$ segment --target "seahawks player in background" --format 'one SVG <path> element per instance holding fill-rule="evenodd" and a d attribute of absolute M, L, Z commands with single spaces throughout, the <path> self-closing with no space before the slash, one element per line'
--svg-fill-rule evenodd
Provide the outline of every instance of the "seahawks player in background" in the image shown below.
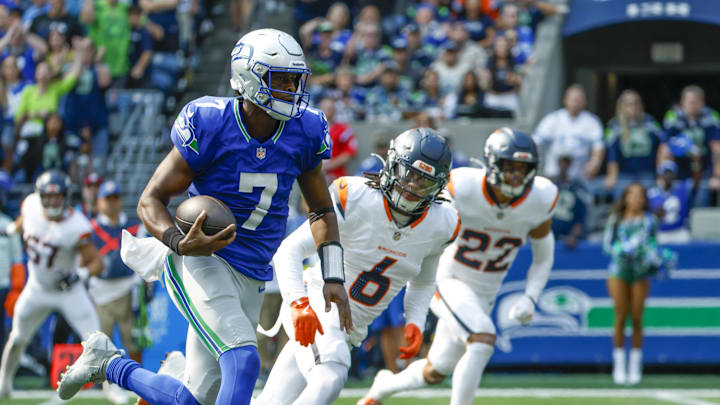
<path fill-rule="evenodd" d="M 162 241 L 173 251 L 165 263 L 165 277 L 170 296 L 189 322 L 186 350 L 187 359 L 183 382 L 142 369 L 138 363 L 123 357 L 104 334 L 94 334 L 86 344 L 83 354 L 64 376 L 59 387 L 59 398 L 69 399 L 88 381 L 98 382 L 106 379 L 134 392 L 151 404 L 249 404 L 259 370 L 255 332 L 263 299 L 264 284 L 272 278 L 271 260 L 285 233 L 289 196 L 293 182 L 297 180 L 309 207 L 309 221 L 322 263 L 326 311 L 330 311 L 333 301 L 337 306 L 342 329 L 353 329 L 345 286 L 342 255 L 336 218 L 320 161 L 330 158 L 330 141 L 327 122 L 322 112 L 307 106 L 309 95 L 305 90 L 308 69 L 300 46 L 290 35 L 272 28 L 249 32 L 237 42 L 231 53 L 231 85 L 239 98 L 203 97 L 186 104 L 175 122 L 171 135 L 174 147 L 155 171 L 139 201 L 138 214 L 149 232 Z M 177 229 L 167 208 L 168 200 L 186 190 L 190 196 L 209 195 L 222 200 L 235 214 L 237 222 L 211 237 L 203 233 L 201 227 L 206 215 L 202 213 L 185 236 Z"/>

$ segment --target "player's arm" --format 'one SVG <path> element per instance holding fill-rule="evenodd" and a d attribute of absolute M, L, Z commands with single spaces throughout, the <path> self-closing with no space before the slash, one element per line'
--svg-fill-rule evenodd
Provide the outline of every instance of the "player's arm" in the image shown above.
<path fill-rule="evenodd" d="M 104 264 L 102 258 L 96 246 L 88 240 L 85 240 L 84 243 L 79 244 L 77 248 L 80 255 L 80 260 L 79 267 L 86 267 L 90 276 L 98 276 L 104 271 Z"/>
<path fill-rule="evenodd" d="M 4 230 L 7 235 L 16 235 L 14 234 L 22 235 L 23 233 L 23 219 L 22 214 L 15 219 L 15 221 L 11 222 Z"/>
<path fill-rule="evenodd" d="M 407 346 L 399 348 L 401 359 L 410 359 L 416 356 L 420 349 L 422 344 L 422 333 L 425 323 L 431 299 L 436 288 L 435 277 L 441 252 L 436 252 L 425 257 L 421 265 L 421 272 L 407 283 L 403 305 L 404 304 L 406 319 L 405 335 Z"/>
<path fill-rule="evenodd" d="M 339 231 L 337 223 L 337 218 L 335 213 L 325 177 L 322 170 L 322 162 L 313 169 L 305 172 L 298 176 L 297 180 L 308 207 L 308 214 L 310 226 L 321 262 L 324 283 L 323 292 L 326 304 L 325 311 L 329 313 L 331 302 L 335 302 L 339 311 L 341 328 L 347 331 L 353 329 L 348 297 L 344 287 L 344 276 L 343 253 L 339 240 Z"/>
<path fill-rule="evenodd" d="M 509 314 L 510 318 L 514 319 L 523 324 L 529 323 L 532 319 L 534 312 L 534 308 L 549 278 L 554 259 L 554 253 L 555 241 L 553 233 L 551 231 L 552 219 L 549 219 L 537 227 L 529 232 L 529 240 L 532 252 L 532 262 L 530 267 L 527 272 L 525 294 L 511 308 Z"/>
<path fill-rule="evenodd" d="M 190 185 L 194 178 L 194 173 L 177 149 L 174 147 L 159 165 L 144 190 L 138 202 L 137 212 L 147 231 L 180 255 L 197 256 L 208 256 L 215 251 L 223 248 L 232 243 L 235 237 L 235 224 L 231 224 L 222 231 L 212 236 L 205 235 L 201 228 L 206 215 L 203 211 L 186 235 L 183 235 L 175 225 L 167 206 L 171 198 L 184 192 Z M 233 235 L 226 239 L 229 234 Z"/>

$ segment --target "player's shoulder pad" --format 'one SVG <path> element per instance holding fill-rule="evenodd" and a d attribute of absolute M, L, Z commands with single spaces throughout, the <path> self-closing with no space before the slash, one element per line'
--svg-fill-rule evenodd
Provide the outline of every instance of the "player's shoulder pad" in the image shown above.
<path fill-rule="evenodd" d="M 329 129 L 329 125 L 324 113 L 320 110 L 312 107 L 307 107 L 306 111 L 300 118 L 301 125 L 304 133 L 307 138 L 312 140 L 313 144 L 317 143 L 319 145 L 316 154 L 321 155 L 331 148 L 332 144 Z"/>
<path fill-rule="evenodd" d="M 221 127 L 223 123 L 223 116 L 228 108 L 233 108 L 233 98 L 204 96 L 191 101 L 185 105 L 178 115 L 173 125 L 174 133 L 177 138 L 173 141 L 177 146 L 188 148 L 197 154 L 200 153 L 199 139 L 212 134 L 217 133 L 216 129 Z"/>
<path fill-rule="evenodd" d="M 445 201 L 438 204 L 431 205 L 431 210 L 437 211 L 434 213 L 438 218 L 436 223 L 438 224 L 437 229 L 441 231 L 443 241 L 447 244 L 454 242 L 461 228 L 461 220 L 459 212 L 450 202 Z"/>
<path fill-rule="evenodd" d="M 337 212 L 345 219 L 350 206 L 352 206 L 351 202 L 361 198 L 364 193 L 372 189 L 366 184 L 368 180 L 367 178 L 356 176 L 345 176 L 334 180 L 330 187 L 331 196 Z"/>
<path fill-rule="evenodd" d="M 43 208 L 42 207 L 40 196 L 37 192 L 33 192 L 25 197 L 21 204 L 20 214 L 24 217 L 27 218 L 34 215 L 38 215 L 38 213 L 32 211 L 36 211 Z"/>
<path fill-rule="evenodd" d="M 70 211 L 68 222 L 74 235 L 77 235 L 79 240 L 89 238 L 92 230 L 92 227 L 89 219 L 79 211 L 71 207 L 67 209 L 71 210 Z"/>
<path fill-rule="evenodd" d="M 536 195 L 535 199 L 537 202 L 535 206 L 536 207 L 543 210 L 543 213 L 551 214 L 556 207 L 559 196 L 559 188 L 549 179 L 542 176 L 535 176 L 531 192 Z"/>
<path fill-rule="evenodd" d="M 446 187 L 450 195 L 455 200 L 472 192 L 473 188 L 477 186 L 485 174 L 485 168 L 466 167 L 462 167 L 451 170 L 450 175 L 450 179 Z"/>

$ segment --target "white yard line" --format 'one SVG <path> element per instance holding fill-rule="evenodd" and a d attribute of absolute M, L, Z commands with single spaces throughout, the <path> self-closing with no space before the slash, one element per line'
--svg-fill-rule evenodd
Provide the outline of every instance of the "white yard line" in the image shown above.
<path fill-rule="evenodd" d="M 665 389 L 661 390 L 655 389 L 571 389 L 553 388 L 549 389 L 535 388 L 498 388 L 494 389 L 478 389 L 475 397 L 526 397 L 541 398 L 562 397 L 609 398 L 628 397 L 637 398 L 641 397 L 662 399 L 684 405 L 718 405 L 716 404 L 692 398 L 720 398 L 720 389 Z M 23 399 L 50 399 L 45 405 L 64 403 L 56 397 L 55 391 L 45 390 L 29 390 L 25 391 L 13 391 L 12 398 Z M 396 395 L 400 397 L 433 398 L 450 396 L 450 389 L 422 389 L 403 393 Z M 343 389 L 340 398 L 355 397 L 361 397 L 367 392 L 368 388 Z M 89 398 L 93 399 L 104 398 L 103 392 L 99 390 L 86 390 L 78 393 L 75 398 Z"/>
<path fill-rule="evenodd" d="M 697 399 L 685 397 L 675 393 L 665 392 L 658 392 L 654 397 L 654 398 L 682 405 L 718 405 L 714 403 Z"/>

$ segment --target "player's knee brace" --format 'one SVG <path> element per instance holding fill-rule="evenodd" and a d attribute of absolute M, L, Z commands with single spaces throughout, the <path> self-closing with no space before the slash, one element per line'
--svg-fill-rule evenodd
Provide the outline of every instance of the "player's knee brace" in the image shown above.
<path fill-rule="evenodd" d="M 260 359 L 256 347 L 252 346 L 245 346 L 234 348 L 222 354 L 218 359 L 222 374 L 220 390 L 218 394 L 217 404 L 249 404 L 259 372 L 260 366 Z"/>

